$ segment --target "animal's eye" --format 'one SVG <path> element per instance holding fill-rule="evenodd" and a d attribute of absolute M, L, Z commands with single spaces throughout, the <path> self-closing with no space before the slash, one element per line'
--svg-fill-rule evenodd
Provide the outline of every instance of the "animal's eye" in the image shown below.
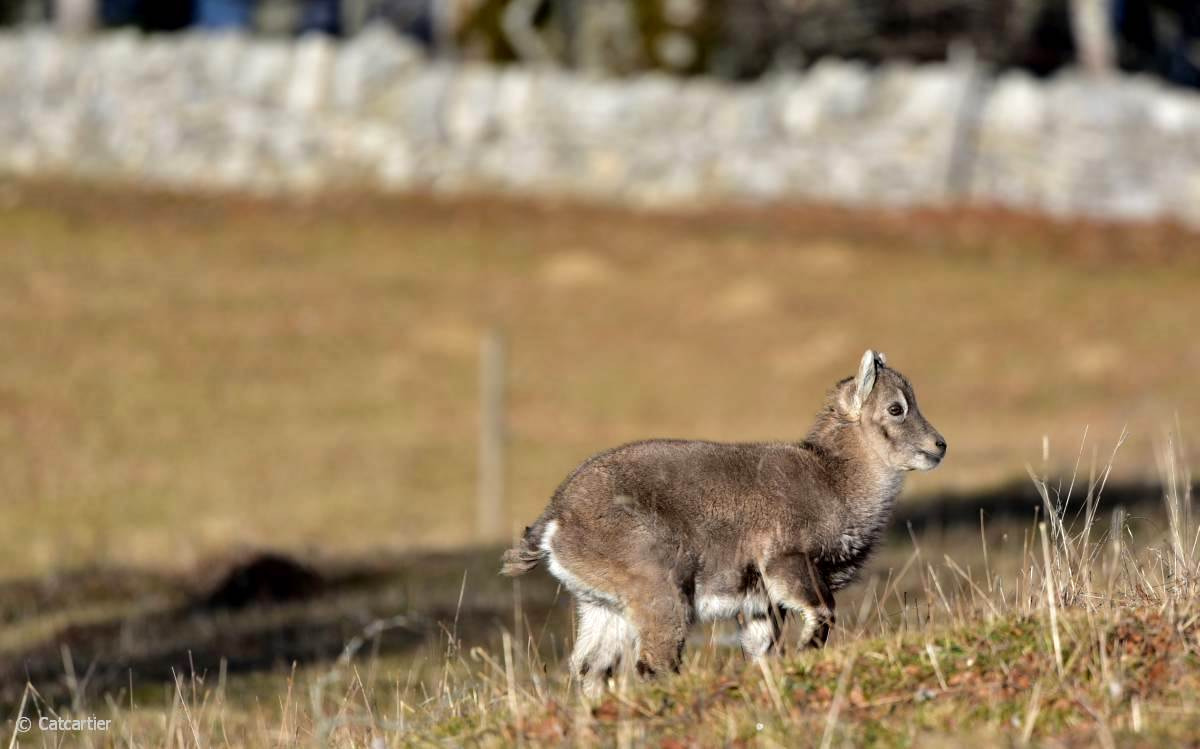
<path fill-rule="evenodd" d="M 903 413 L 903 408 L 901 404 L 897 403 L 892 403 L 888 408 L 888 413 L 893 416 L 901 416 Z"/>

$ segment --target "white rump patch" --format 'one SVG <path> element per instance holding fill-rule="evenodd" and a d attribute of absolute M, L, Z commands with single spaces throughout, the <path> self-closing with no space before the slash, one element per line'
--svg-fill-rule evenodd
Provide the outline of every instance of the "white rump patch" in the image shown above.
<path fill-rule="evenodd" d="M 582 602 L 586 601 L 614 607 L 619 606 L 619 601 L 614 595 L 590 586 L 562 565 L 555 553 L 552 546 L 552 541 L 558 530 L 558 523 L 555 519 L 547 524 L 539 545 L 545 556 L 549 572 L 556 578 L 574 595 Z"/>

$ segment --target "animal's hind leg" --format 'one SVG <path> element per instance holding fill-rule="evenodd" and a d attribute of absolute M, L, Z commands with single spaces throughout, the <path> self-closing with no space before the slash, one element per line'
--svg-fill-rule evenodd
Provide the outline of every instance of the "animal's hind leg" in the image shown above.
<path fill-rule="evenodd" d="M 571 660 L 572 671 L 579 679 L 583 693 L 589 697 L 597 697 L 603 690 L 607 680 L 619 666 L 623 655 L 627 652 L 632 653 L 636 645 L 637 631 L 623 615 L 604 605 L 580 600 L 577 605 L 579 616 L 579 624 Z"/>
<path fill-rule="evenodd" d="M 648 590 L 630 602 L 629 615 L 638 632 L 639 656 L 636 664 L 639 675 L 649 677 L 666 672 L 678 672 L 682 657 L 682 653 L 691 619 L 691 607 L 681 591 L 668 585 L 660 589 Z"/>

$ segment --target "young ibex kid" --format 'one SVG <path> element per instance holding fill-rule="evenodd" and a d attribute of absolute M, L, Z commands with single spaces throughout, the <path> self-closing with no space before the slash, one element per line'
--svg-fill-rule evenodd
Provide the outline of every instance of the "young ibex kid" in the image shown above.
<path fill-rule="evenodd" d="M 543 562 L 577 600 L 579 624 L 571 665 L 589 695 L 599 693 L 624 652 L 638 652 L 637 672 L 646 675 L 678 669 L 687 632 L 693 621 L 740 617 L 740 642 L 750 656 L 765 655 L 776 645 L 783 614 L 793 611 L 803 618 L 802 643 L 823 646 L 834 618 L 834 593 L 852 581 L 882 534 L 906 471 L 933 469 L 947 452 L 943 438 L 920 413 L 911 384 L 897 371 L 886 366 L 883 354 L 866 351 L 856 376 L 837 382 L 804 442 L 735 444 L 680 440 L 652 440 L 629 444 L 595 455 L 577 468 L 557 489 L 544 513 L 525 531 L 522 541 L 504 555 L 503 573 L 515 577 Z"/>

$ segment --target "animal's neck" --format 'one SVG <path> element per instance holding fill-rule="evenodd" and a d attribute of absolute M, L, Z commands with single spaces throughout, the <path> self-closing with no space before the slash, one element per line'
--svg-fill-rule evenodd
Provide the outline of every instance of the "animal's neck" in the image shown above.
<path fill-rule="evenodd" d="M 833 407 L 828 407 L 819 414 L 805 441 L 816 448 L 829 469 L 827 473 L 836 494 L 851 506 L 858 505 L 868 512 L 881 505 L 889 507 L 903 484 L 903 474 L 890 466 L 865 442 L 857 423 L 846 420 Z"/>
<path fill-rule="evenodd" d="M 892 468 L 866 443 L 858 424 L 845 420 L 831 408 L 820 414 L 806 441 L 813 447 L 826 468 L 825 475 L 832 493 L 842 507 L 820 554 L 823 560 L 838 570 L 830 580 L 837 589 L 851 581 L 865 558 L 875 546 L 890 518 L 893 505 L 902 485 L 903 474 Z"/>

